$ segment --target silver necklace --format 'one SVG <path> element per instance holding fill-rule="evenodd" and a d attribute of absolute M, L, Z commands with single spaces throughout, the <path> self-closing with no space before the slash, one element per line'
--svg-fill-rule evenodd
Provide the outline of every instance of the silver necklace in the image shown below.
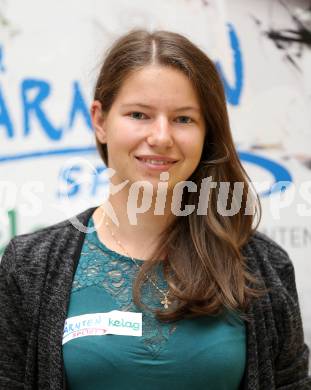
<path fill-rule="evenodd" d="M 160 301 L 166 310 L 171 303 L 172 303 L 168 298 L 168 296 L 170 292 L 169 290 L 165 292 L 157 286 L 149 276 L 145 274 L 145 275 L 148 279 L 159 292 L 164 296 L 163 300 Z M 115 235 L 111 229 L 110 225 L 109 224 L 107 220 L 105 223 L 112 237 L 116 243 L 127 255 L 134 263 L 137 267 L 138 268 L 140 269 L 140 267 L 136 261 L 126 250 L 121 243 L 115 236 Z"/>

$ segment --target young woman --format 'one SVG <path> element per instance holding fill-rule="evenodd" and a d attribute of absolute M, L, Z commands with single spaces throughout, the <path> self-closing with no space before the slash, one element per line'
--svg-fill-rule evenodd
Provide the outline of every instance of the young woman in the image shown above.
<path fill-rule="evenodd" d="M 172 32 L 135 30 L 118 39 L 108 52 L 97 80 L 91 114 L 99 151 L 111 174 L 110 195 L 101 206 L 86 210 L 74 218 L 31 234 L 16 237 L 9 243 L 0 266 L 0 388 L 7 389 L 154 389 L 216 389 L 286 390 L 311 389 L 311 380 L 308 376 L 308 349 L 304 341 L 293 266 L 286 252 L 266 236 L 256 231 L 254 220 L 261 213 L 257 197 L 251 196 L 250 183 L 237 155 L 231 135 L 222 83 L 212 62 L 201 50 L 183 36 Z"/>

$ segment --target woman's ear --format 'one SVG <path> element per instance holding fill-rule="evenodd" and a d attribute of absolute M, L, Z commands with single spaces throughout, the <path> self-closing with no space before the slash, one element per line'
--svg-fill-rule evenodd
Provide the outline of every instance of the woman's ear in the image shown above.
<path fill-rule="evenodd" d="M 91 105 L 90 109 L 92 125 L 95 131 L 95 134 L 97 139 L 100 143 L 105 144 L 107 141 L 106 127 L 105 116 L 104 112 L 102 111 L 102 107 L 101 103 L 97 100 L 95 100 Z"/>

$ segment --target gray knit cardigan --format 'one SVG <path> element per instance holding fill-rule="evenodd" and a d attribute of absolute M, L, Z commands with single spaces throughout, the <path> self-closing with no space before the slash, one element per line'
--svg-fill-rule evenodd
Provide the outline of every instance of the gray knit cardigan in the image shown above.
<path fill-rule="evenodd" d="M 62 337 L 73 277 L 80 254 L 85 235 L 73 226 L 70 219 L 34 233 L 14 237 L 8 245 L 0 264 L 0 390 L 36 389 L 41 390 L 50 389 L 57 390 L 66 388 L 66 382 L 62 354 Z M 243 250 L 250 271 L 264 280 L 265 286 L 271 291 L 259 299 L 254 300 L 248 311 L 252 321 L 247 323 L 247 364 L 241 388 L 245 390 L 304 390 L 311 389 L 311 379 L 308 375 L 308 359 L 309 351 L 304 342 L 302 326 L 293 266 L 286 252 L 272 240 L 257 231 Z M 86 226 L 94 208 L 85 211 L 76 217 Z"/>

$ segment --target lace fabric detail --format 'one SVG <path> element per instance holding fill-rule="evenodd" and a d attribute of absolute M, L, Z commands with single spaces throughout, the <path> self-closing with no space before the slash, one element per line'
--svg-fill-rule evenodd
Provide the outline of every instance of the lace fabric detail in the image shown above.
<path fill-rule="evenodd" d="M 138 268 L 130 258 L 117 253 L 106 247 L 98 238 L 96 231 L 87 234 L 82 249 L 78 266 L 73 280 L 72 293 L 84 288 L 92 286 L 97 286 L 103 288 L 114 300 L 119 310 L 125 311 L 142 312 L 143 333 L 141 340 L 154 357 L 158 355 L 161 349 L 168 340 L 170 335 L 176 330 L 176 324 L 172 323 L 168 324 L 158 321 L 152 312 L 137 307 L 134 303 L 132 297 L 132 288 L 133 282 L 138 272 Z M 164 296 L 148 281 L 142 286 L 142 302 L 149 307 L 153 309 L 158 308 L 164 308 L 160 302 Z M 163 277 L 162 271 L 159 267 L 157 271 L 157 276 L 156 285 L 164 291 L 167 291 L 167 283 Z M 142 260 L 135 259 L 138 264 L 142 264 Z M 90 221 L 90 227 L 93 221 Z"/>

